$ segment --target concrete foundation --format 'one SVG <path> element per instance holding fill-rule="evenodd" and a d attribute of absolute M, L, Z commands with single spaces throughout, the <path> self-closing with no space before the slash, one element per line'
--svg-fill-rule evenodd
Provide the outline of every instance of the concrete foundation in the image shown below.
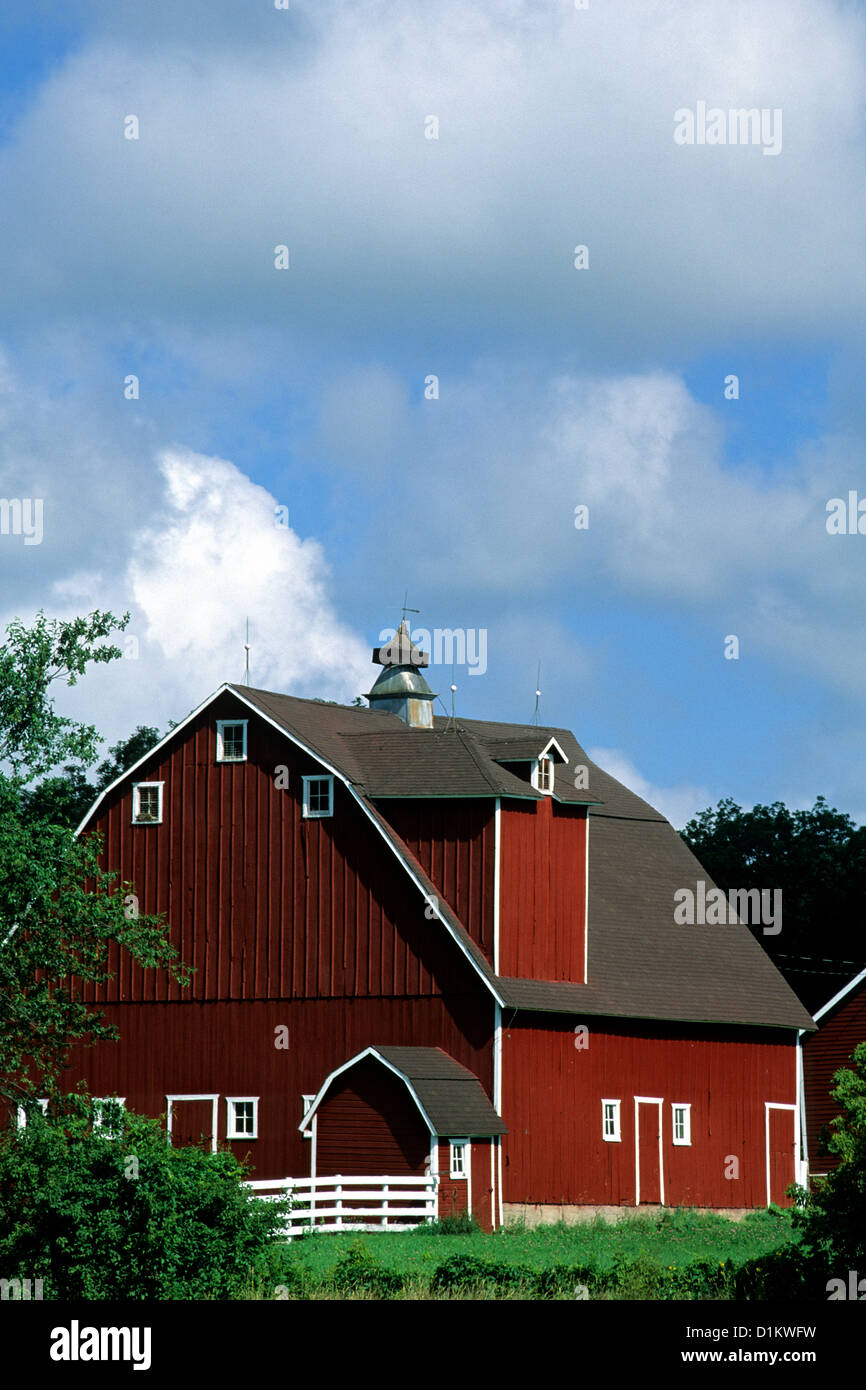
<path fill-rule="evenodd" d="M 522 1204 L 504 1202 L 503 1207 L 503 1224 L 522 1223 L 529 1227 L 560 1222 L 575 1224 L 592 1221 L 599 1215 L 609 1222 L 624 1221 L 640 1215 L 657 1214 L 675 1209 L 656 1204 L 635 1206 L 595 1205 Z M 735 1221 L 744 1219 L 751 1209 L 735 1208 L 692 1208 L 697 1212 L 722 1216 Z"/>

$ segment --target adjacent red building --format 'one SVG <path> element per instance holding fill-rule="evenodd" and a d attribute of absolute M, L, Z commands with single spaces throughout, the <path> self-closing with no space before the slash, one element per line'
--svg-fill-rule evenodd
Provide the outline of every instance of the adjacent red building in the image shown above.
<path fill-rule="evenodd" d="M 822 1139 L 822 1132 L 841 1111 L 841 1105 L 832 1099 L 833 1079 L 839 1069 L 851 1066 L 851 1056 L 856 1046 L 866 1040 L 866 968 L 852 979 L 813 1015 L 818 1031 L 803 1036 L 801 1041 L 803 1061 L 805 1123 L 805 1148 L 810 1178 L 824 1176 L 838 1166 L 839 1159 L 830 1153 Z"/>
<path fill-rule="evenodd" d="M 568 730 L 434 717 L 425 663 L 402 625 L 394 644 L 373 656 L 383 667 L 365 709 L 225 684 L 99 797 L 79 831 L 104 835 L 104 862 L 135 886 L 141 912 L 165 912 L 182 959 L 196 968 L 188 990 L 121 959 L 111 986 L 89 994 L 119 1026 L 121 1042 L 74 1054 L 72 1082 L 83 1075 L 95 1096 L 118 1095 L 135 1111 L 166 1116 L 173 1143 L 201 1139 L 249 1155 L 257 1179 L 382 1175 L 433 1183 L 439 1215 L 469 1210 L 488 1228 L 517 1213 L 554 1218 L 590 1206 L 664 1204 L 743 1209 L 783 1201 L 800 1153 L 797 1033 L 812 1020 L 744 924 L 682 925 L 675 918 L 675 893 L 708 880 L 668 821 L 594 764 Z"/>

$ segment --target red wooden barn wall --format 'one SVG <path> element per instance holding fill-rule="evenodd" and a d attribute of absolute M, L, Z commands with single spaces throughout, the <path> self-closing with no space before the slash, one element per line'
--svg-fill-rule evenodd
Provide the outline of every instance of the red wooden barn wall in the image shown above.
<path fill-rule="evenodd" d="M 336 1079 L 316 1112 L 316 1171 L 318 1175 L 423 1175 L 429 1167 L 431 1148 L 430 1132 L 404 1082 L 379 1062 L 369 1057 Z"/>
<path fill-rule="evenodd" d="M 438 1147 L 439 1181 L 439 1219 L 461 1217 L 468 1209 L 468 1179 L 450 1178 L 450 1140 L 440 1140 Z M 470 1152 L 470 1163 L 474 1146 L 473 1142 L 473 1148 Z"/>
<path fill-rule="evenodd" d="M 831 1098 L 834 1074 L 840 1068 L 851 1065 L 849 1059 L 857 1044 L 866 1040 L 866 982 L 853 991 L 833 1012 L 820 1021 L 819 1031 L 805 1037 L 803 1047 L 803 1061 L 809 1170 L 812 1175 L 829 1172 L 837 1166 L 839 1160 L 826 1152 L 819 1141 L 819 1131 L 841 1112 L 841 1106 Z"/>
<path fill-rule="evenodd" d="M 666 1204 L 723 1207 L 760 1207 L 766 1204 L 765 1102 L 796 1103 L 796 1057 L 792 1032 L 773 1040 L 760 1031 L 647 1024 L 645 1033 L 638 1025 L 588 1018 L 589 1048 L 575 1049 L 574 1021 L 547 1015 L 522 1014 L 504 1028 L 502 1051 L 503 1117 L 510 1131 L 503 1139 L 503 1197 L 508 1203 L 633 1204 L 635 1199 L 635 1096 L 662 1097 L 663 1149 Z M 692 1145 L 680 1147 L 672 1143 L 672 1103 L 691 1103 Z M 602 1099 L 621 1099 L 621 1142 L 606 1142 L 602 1136 Z M 729 1155 L 739 1159 L 739 1178 L 724 1177 Z"/>
<path fill-rule="evenodd" d="M 492 1008 L 477 1009 L 468 993 L 448 998 L 303 1000 L 107 1005 L 106 1016 L 118 1026 L 122 1041 L 74 1051 L 68 1078 L 70 1090 L 81 1076 L 87 1078 L 93 1096 L 120 1094 L 132 1110 L 159 1117 L 166 1113 L 166 1094 L 219 1093 L 218 1140 L 225 1141 L 227 1097 L 259 1096 L 259 1139 L 230 1142 L 236 1154 L 249 1153 L 257 1178 L 301 1177 L 310 1174 L 311 1146 L 297 1131 L 303 1115 L 302 1096 L 316 1094 L 330 1072 L 372 1044 L 440 1046 L 477 1075 L 488 1094 L 492 1093 Z M 275 1048 L 276 1028 L 287 1027 L 289 1048 Z M 486 1014 L 490 1025 L 486 1032 L 482 1023 Z"/>
<path fill-rule="evenodd" d="M 378 808 L 408 846 L 470 934 L 492 962 L 493 956 L 495 833 L 495 803 L 493 799 L 472 799 L 406 800 L 388 798 L 377 803 Z"/>
<path fill-rule="evenodd" d="M 163 974 L 142 971 L 124 956 L 115 982 L 97 992 L 88 986 L 85 998 L 112 1000 L 298 998 L 435 995 L 444 988 L 465 987 L 458 950 L 424 914 L 426 899 L 410 880 L 376 828 L 337 780 L 332 818 L 304 820 L 301 814 L 302 774 L 321 772 L 321 767 L 258 719 L 250 715 L 247 763 L 216 763 L 215 719 L 250 714 L 227 693 L 137 773 L 135 780 L 165 781 L 163 825 L 132 826 L 130 780 L 103 804 L 91 827 L 105 834 L 105 863 L 134 885 L 142 913 L 165 912 L 183 960 L 197 968 L 189 990 L 183 991 Z M 273 781 L 278 767 L 289 767 L 289 789 L 277 790 Z"/>
<path fill-rule="evenodd" d="M 546 797 L 535 803 L 503 800 L 501 804 L 500 893 L 500 974 L 585 983 L 586 811 L 581 807 L 564 806 Z"/>
<path fill-rule="evenodd" d="M 498 1221 L 498 1211 L 494 1212 L 494 1183 L 496 1179 L 495 1167 L 491 1169 L 491 1151 L 495 1151 L 495 1144 L 490 1138 L 470 1138 L 469 1160 L 471 1177 L 471 1190 L 467 1179 L 450 1178 L 450 1142 L 446 1139 L 441 1140 L 438 1147 L 438 1156 L 440 1180 L 439 1191 L 439 1218 L 458 1217 L 468 1211 L 484 1230 L 493 1229 Z"/>

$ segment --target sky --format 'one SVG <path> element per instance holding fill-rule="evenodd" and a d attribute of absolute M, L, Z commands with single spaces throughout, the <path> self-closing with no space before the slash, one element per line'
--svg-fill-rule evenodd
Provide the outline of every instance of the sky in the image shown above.
<path fill-rule="evenodd" d="M 430 686 L 461 716 L 519 722 L 539 722 L 571 729 L 590 754 L 677 825 L 721 799 L 807 808 L 818 797 L 866 822 L 866 352 L 865 9 L 842 0 L 681 0 L 440 2 L 297 0 L 150 0 L 147 5 L 4 0 L 0 35 L 0 623 L 108 609 L 131 614 L 122 660 L 96 669 L 58 704 L 115 742 L 143 723 L 165 730 L 226 680 L 243 681 L 247 619 L 253 686 L 349 702 L 376 679 L 371 653 L 403 614 L 431 643 Z"/>

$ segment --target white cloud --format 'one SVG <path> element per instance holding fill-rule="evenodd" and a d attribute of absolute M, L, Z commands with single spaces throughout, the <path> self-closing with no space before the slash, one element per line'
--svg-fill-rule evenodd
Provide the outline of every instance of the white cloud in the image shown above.
<path fill-rule="evenodd" d="M 609 774 L 664 815 L 675 829 L 681 830 L 689 819 L 713 803 L 708 789 L 699 786 L 683 785 L 671 787 L 662 787 L 652 784 L 640 773 L 626 754 L 619 749 L 595 747 L 587 750 L 590 758 Z"/>
<path fill-rule="evenodd" d="M 185 669 L 185 681 L 204 692 L 226 679 L 238 679 L 243 667 L 245 623 L 249 617 L 251 632 L 251 684 L 292 693 L 349 699 L 360 692 L 370 667 L 367 646 L 337 619 L 327 596 L 327 569 L 321 545 L 313 539 L 304 540 L 276 518 L 277 501 L 227 461 L 173 448 L 162 453 L 159 465 L 166 483 L 167 503 L 162 519 L 154 519 L 137 535 L 128 574 L 131 601 L 140 617 L 144 641 L 155 646 L 174 670 Z"/>
<path fill-rule="evenodd" d="M 711 0 L 627 0 L 615 10 L 517 3 L 472 9 L 447 0 L 434 15 L 410 5 L 324 6 L 300 35 L 275 15 L 271 47 L 239 34 L 232 47 L 171 45 L 159 29 L 94 38 L 49 79 L 1 154 L 7 309 L 152 314 L 186 318 L 269 319 L 334 346 L 398 333 L 426 346 L 437 332 L 472 339 L 627 355 L 655 342 L 726 341 L 733 331 L 754 332 L 756 303 L 764 334 L 859 325 L 863 310 L 862 243 L 866 195 L 859 116 L 864 93 L 861 13 L 823 0 L 735 0 L 721 9 Z M 783 153 L 768 159 L 756 148 L 677 147 L 673 111 L 697 101 L 783 110 Z M 273 247 L 285 241 L 292 250 L 292 270 L 273 270 Z M 131 111 L 141 118 L 140 140 L 123 139 L 123 117 Z M 590 245 L 590 271 L 572 269 L 572 247 Z M 440 139 L 424 139 L 425 116 L 440 119 Z"/>

